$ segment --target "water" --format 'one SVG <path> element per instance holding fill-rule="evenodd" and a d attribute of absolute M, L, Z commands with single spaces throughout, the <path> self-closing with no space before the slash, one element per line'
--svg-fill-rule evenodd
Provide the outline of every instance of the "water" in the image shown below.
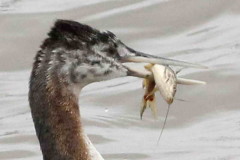
<path fill-rule="evenodd" d="M 165 116 L 167 106 L 158 94 L 157 98 L 159 109 L 159 120 L 154 120 L 149 109 L 145 114 L 142 121 L 139 116 L 141 100 L 144 91 L 141 87 L 141 80 L 136 78 L 122 78 L 104 82 L 92 84 L 83 89 L 80 97 L 81 113 L 86 131 L 93 143 L 106 160 L 118 159 L 145 160 L 179 160 L 209 160 L 218 159 L 237 160 L 240 156 L 240 139 L 239 132 L 240 116 L 239 103 L 240 85 L 239 81 L 240 77 L 240 14 L 239 16 L 240 2 L 232 0 L 207 1 L 197 0 L 183 0 L 155 1 L 147 2 L 139 0 L 135 1 L 94 1 L 90 4 L 82 3 L 73 0 L 65 7 L 66 1 L 62 1 L 55 5 L 50 5 L 45 1 L 38 2 L 40 7 L 32 1 L 22 0 L 14 4 L 10 1 L 1 1 L 9 4 L 5 11 L 1 10 L 0 21 L 0 121 L 0 159 L 27 160 L 41 159 L 41 152 L 35 134 L 29 109 L 27 96 L 28 92 L 28 82 L 33 58 L 41 42 L 56 18 L 72 19 L 89 24 L 100 29 L 113 31 L 123 42 L 138 50 L 175 59 L 198 63 L 208 66 L 209 70 L 185 69 L 178 76 L 206 81 L 208 84 L 204 86 L 179 86 L 176 97 L 187 100 L 186 102 L 176 101 L 172 104 L 167 124 L 158 146 L 156 144 Z"/>

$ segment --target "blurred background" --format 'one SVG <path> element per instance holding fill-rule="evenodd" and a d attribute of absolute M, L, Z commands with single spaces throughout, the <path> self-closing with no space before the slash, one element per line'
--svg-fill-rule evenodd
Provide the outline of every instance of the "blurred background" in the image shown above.
<path fill-rule="evenodd" d="M 236 0 L 50 0 L 0 0 L 0 160 L 7 160 L 28 160 L 42 159 L 41 154 L 32 121 L 28 103 L 28 83 L 34 56 L 39 49 L 41 43 L 46 38 L 50 28 L 57 19 L 69 19 L 90 25 L 101 30 L 108 30 L 113 32 L 125 43 L 134 49 L 148 53 L 179 60 L 198 63 L 208 66 L 209 70 L 187 69 L 182 71 L 179 76 L 206 81 L 208 84 L 204 86 L 179 86 L 176 97 L 187 101 L 175 101 L 171 106 L 167 124 L 159 145 L 157 143 L 168 105 L 159 96 L 157 97 L 159 112 L 159 120 L 154 120 L 149 110 L 145 114 L 142 121 L 139 116 L 141 101 L 144 92 L 141 86 L 142 80 L 130 77 L 92 84 L 83 89 L 80 98 L 81 114 L 84 121 L 85 129 L 93 143 L 106 160 L 169 160 L 187 160 L 191 159 L 198 160 L 238 160 L 240 156 L 240 81 L 240 1 Z"/>

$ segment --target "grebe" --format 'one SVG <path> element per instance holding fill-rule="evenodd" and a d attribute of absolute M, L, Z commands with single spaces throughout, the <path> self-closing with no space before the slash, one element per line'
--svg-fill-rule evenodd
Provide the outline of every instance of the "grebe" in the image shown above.
<path fill-rule="evenodd" d="M 116 37 L 112 32 L 108 31 L 102 32 L 89 26 L 74 21 L 66 20 L 57 20 L 37 53 L 33 67 L 30 80 L 29 101 L 36 132 L 40 145 L 44 160 L 103 160 L 102 156 L 97 152 L 84 132 L 82 127 L 78 102 L 81 89 L 89 83 L 107 80 L 119 77 L 132 76 L 144 78 L 146 74 L 132 69 L 124 65 L 125 62 L 138 62 L 157 63 L 165 65 L 173 65 L 187 67 L 193 67 L 202 68 L 203 66 L 196 64 L 167 59 L 142 53 L 134 50 L 127 46 Z"/>

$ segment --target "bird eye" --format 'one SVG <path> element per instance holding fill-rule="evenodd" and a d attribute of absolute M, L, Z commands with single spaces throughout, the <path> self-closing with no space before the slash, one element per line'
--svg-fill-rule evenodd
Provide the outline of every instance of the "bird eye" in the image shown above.
<path fill-rule="evenodd" d="M 112 47 L 108 47 L 110 48 L 104 48 L 102 51 L 112 55 L 115 53 L 116 53 L 116 49 Z"/>
<path fill-rule="evenodd" d="M 117 50 L 111 47 L 108 49 L 108 51 L 110 54 L 114 54 L 116 51 Z"/>

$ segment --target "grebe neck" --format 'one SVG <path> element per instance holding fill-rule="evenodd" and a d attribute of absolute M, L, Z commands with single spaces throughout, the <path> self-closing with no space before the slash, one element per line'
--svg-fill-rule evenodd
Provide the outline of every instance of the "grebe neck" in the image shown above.
<path fill-rule="evenodd" d="M 37 77 L 33 73 L 31 78 L 30 87 L 29 98 L 31 109 L 33 119 L 36 131 L 40 144 L 43 155 L 43 160 L 71 160 L 92 160 L 90 154 L 83 130 L 80 117 L 78 102 L 78 97 L 72 87 L 76 87 L 69 85 L 59 78 L 55 78 L 52 75 L 50 79 L 46 77 L 44 81 L 39 82 Z"/>

